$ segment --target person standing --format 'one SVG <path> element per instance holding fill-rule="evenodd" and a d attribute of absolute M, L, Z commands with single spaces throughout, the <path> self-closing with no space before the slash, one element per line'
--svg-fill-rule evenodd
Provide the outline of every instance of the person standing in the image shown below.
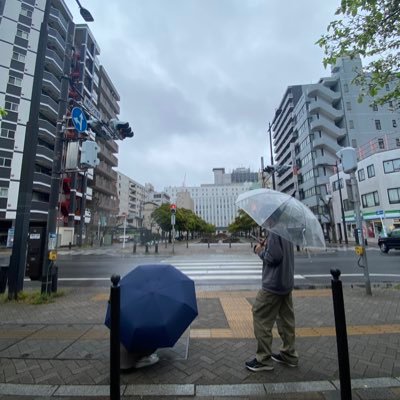
<path fill-rule="evenodd" d="M 253 316 L 254 333 L 257 341 L 257 349 L 255 358 L 245 363 L 247 369 L 255 372 L 260 371 L 269 371 L 274 369 L 271 359 L 290 367 L 296 367 L 298 363 L 298 355 L 295 349 L 295 320 L 292 297 L 292 292 L 294 285 L 294 251 L 292 243 L 274 233 L 270 232 L 266 240 L 254 246 L 254 252 L 263 260 L 262 279 L 262 287 L 257 294 L 255 302 L 252 308 Z M 278 331 L 282 342 L 279 353 L 272 353 L 272 329 L 276 322 Z"/>

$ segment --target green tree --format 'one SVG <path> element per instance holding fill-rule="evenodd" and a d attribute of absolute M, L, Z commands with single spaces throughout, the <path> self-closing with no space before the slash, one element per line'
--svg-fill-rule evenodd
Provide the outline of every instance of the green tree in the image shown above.
<path fill-rule="evenodd" d="M 0 117 L 5 117 L 7 115 L 7 111 L 1 107 L 0 108 Z"/>
<path fill-rule="evenodd" d="M 258 225 L 257 224 L 249 215 L 242 210 L 239 210 L 238 215 L 235 219 L 233 223 L 232 223 L 228 226 L 228 230 L 230 233 L 234 233 L 245 232 L 246 234 L 250 233 L 256 229 Z"/>
<path fill-rule="evenodd" d="M 317 43 L 325 51 L 324 65 L 334 65 L 338 57 L 345 56 L 355 57 L 359 55 L 370 62 L 364 65 L 364 74 L 361 70 L 354 82 L 360 85 L 362 89 L 360 94 L 359 101 L 367 94 L 373 97 L 376 104 L 383 104 L 389 101 L 398 99 L 400 95 L 400 56 L 399 52 L 400 42 L 400 0 L 342 0 L 340 5 L 335 14 L 339 18 L 329 23 L 326 34 L 321 36 Z M 379 92 L 390 82 L 394 82 L 394 86 L 390 91 Z"/>

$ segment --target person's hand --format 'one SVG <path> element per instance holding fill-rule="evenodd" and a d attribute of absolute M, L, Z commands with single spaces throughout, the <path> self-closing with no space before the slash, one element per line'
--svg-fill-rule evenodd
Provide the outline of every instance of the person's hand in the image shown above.
<path fill-rule="evenodd" d="M 264 246 L 264 242 L 260 243 L 259 243 L 255 245 L 253 249 L 254 253 L 258 254 L 259 253 L 263 250 Z"/>

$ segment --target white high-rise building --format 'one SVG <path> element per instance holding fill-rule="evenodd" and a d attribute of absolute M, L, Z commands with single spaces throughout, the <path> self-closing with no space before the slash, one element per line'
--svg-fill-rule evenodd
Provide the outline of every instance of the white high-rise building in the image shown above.
<path fill-rule="evenodd" d="M 172 202 L 176 202 L 179 193 L 188 192 L 194 203 L 194 213 L 207 222 L 215 226 L 217 231 L 225 231 L 229 225 L 233 222 L 237 215 L 238 208 L 235 203 L 238 195 L 259 186 L 258 182 L 249 182 L 231 183 L 231 174 L 225 174 L 225 168 L 213 168 L 214 176 L 214 184 L 203 184 L 199 186 L 187 187 L 167 187 L 163 190 L 170 195 Z"/>

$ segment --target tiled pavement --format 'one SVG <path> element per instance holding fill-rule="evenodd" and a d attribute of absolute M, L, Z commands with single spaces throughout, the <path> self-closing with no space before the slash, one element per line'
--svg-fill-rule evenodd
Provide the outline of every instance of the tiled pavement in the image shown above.
<path fill-rule="evenodd" d="M 297 332 L 297 345 L 301 360 L 299 368 L 289 369 L 278 364 L 272 372 L 253 373 L 244 369 L 244 362 L 255 354 L 255 342 L 252 332 L 251 307 L 255 292 L 249 291 L 219 292 L 215 291 L 197 292 L 199 316 L 173 349 L 159 350 L 161 361 L 154 366 L 120 375 L 124 398 L 161 398 L 162 394 L 177 399 L 201 398 L 206 399 L 229 398 L 308 399 L 338 399 L 338 366 L 331 290 L 302 290 L 294 292 Z M 0 398 L 12 399 L 25 393 L 30 398 L 92 396 L 99 398 L 108 394 L 109 372 L 109 333 L 103 324 L 108 296 L 107 290 L 99 288 L 65 288 L 64 295 L 51 304 L 38 306 L 9 303 L 0 303 Z M 367 297 L 361 288 L 344 288 L 352 380 L 353 378 L 354 399 L 400 399 L 400 290 L 376 288 L 372 297 Z M 274 348 L 278 348 L 279 340 L 275 337 Z"/>

